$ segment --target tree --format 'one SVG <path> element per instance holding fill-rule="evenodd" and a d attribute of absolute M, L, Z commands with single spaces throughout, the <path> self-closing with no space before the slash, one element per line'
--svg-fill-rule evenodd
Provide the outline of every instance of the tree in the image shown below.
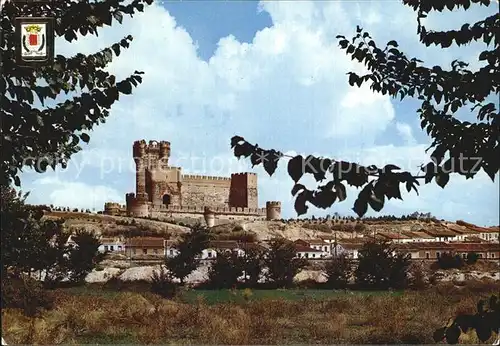
<path fill-rule="evenodd" d="M 102 258 L 97 250 L 99 242 L 92 233 L 79 231 L 74 238 L 77 247 L 73 248 L 66 243 L 70 235 L 65 231 L 63 226 L 64 220 L 57 220 L 43 219 L 43 210 L 37 207 L 33 207 L 25 204 L 25 200 L 28 194 L 17 193 L 12 187 L 0 186 L 1 196 L 1 209 L 0 213 L 1 225 L 1 238 L 2 274 L 12 273 L 14 277 L 18 278 L 25 274 L 29 277 L 38 272 L 38 279 L 44 281 L 45 286 L 51 286 L 68 277 L 71 281 L 80 282 L 89 273 Z"/>
<path fill-rule="evenodd" d="M 454 319 L 450 319 L 446 326 L 445 326 L 434 331 L 433 337 L 436 342 L 446 341 L 449 344 L 457 344 L 462 333 L 466 333 L 471 330 L 475 331 L 478 338 L 481 342 L 486 342 L 492 337 L 493 333 L 497 333 L 497 341 L 500 340 L 500 298 L 496 295 L 492 295 L 489 300 L 481 300 L 478 302 L 476 314 L 460 314 Z M 497 342 L 493 344 L 495 345 L 499 343 Z"/>
<path fill-rule="evenodd" d="M 361 217 L 366 213 L 369 207 L 378 212 L 383 209 L 386 198 L 402 200 L 400 186 L 418 193 L 419 179 L 428 184 L 434 179 L 437 185 L 444 188 L 450 179 L 450 174 L 460 174 L 468 179 L 473 177 L 482 169 L 493 181 L 500 168 L 500 117 L 496 106 L 497 100 L 490 96 L 498 93 L 500 80 L 499 57 L 499 37 L 496 33 L 500 19 L 500 15 L 496 13 L 474 24 L 464 24 L 460 29 L 441 32 L 428 31 L 419 21 L 430 12 L 462 8 L 466 10 L 473 4 L 490 5 L 491 0 L 466 0 L 460 1 L 438 0 L 402 0 L 404 4 L 410 6 L 417 12 L 419 41 L 427 46 L 431 44 L 447 48 L 453 44 L 466 45 L 473 40 L 485 43 L 487 48 L 479 54 L 478 61 L 485 65 L 474 72 L 467 70 L 467 64 L 454 59 L 449 70 L 439 66 L 425 67 L 419 59 L 409 58 L 397 48 L 399 44 L 394 40 L 389 41 L 384 49 L 379 48 L 368 33 L 358 26 L 352 41 L 339 34 L 339 45 L 352 59 L 364 64 L 370 73 L 361 76 L 349 71 L 348 81 L 351 86 L 369 83 L 371 90 L 396 98 L 415 97 L 422 103 L 417 112 L 421 120 L 421 126 L 431 138 L 431 162 L 421 166 L 422 176 L 401 170 L 397 165 L 389 164 L 381 168 L 374 165 L 366 166 L 337 159 L 302 155 L 288 156 L 275 149 L 265 149 L 249 143 L 241 136 L 232 136 L 231 143 L 235 156 L 249 158 L 253 166 L 261 164 L 271 177 L 274 173 L 281 158 L 288 157 L 288 173 L 295 184 L 290 192 L 295 198 L 295 209 L 298 215 L 307 214 L 308 203 L 318 208 L 327 209 L 337 201 L 341 202 L 346 199 L 346 183 L 361 189 L 352 209 Z M 454 115 L 465 106 L 477 114 L 477 122 L 461 121 Z M 315 190 L 310 190 L 298 181 L 306 174 L 311 174 L 319 184 Z M 492 41 L 495 47 L 489 46 Z"/>
<path fill-rule="evenodd" d="M 78 230 L 72 238 L 76 245 L 69 250 L 68 265 L 70 272 L 70 280 L 76 283 L 81 283 L 97 264 L 103 260 L 105 255 L 104 253 L 100 253 L 98 249 L 101 244 L 98 238 L 91 232 L 83 230 Z"/>
<path fill-rule="evenodd" d="M 253 288 L 257 285 L 261 275 L 264 265 L 263 256 L 264 258 L 264 251 L 254 248 L 250 247 L 245 249 L 245 254 L 241 260 L 245 283 Z"/>
<path fill-rule="evenodd" d="M 15 51 L 14 18 L 21 16 L 39 16 L 43 14 L 56 17 L 55 28 L 56 36 L 63 37 L 69 42 L 77 41 L 77 33 L 97 35 L 99 29 L 105 26 L 111 26 L 115 20 L 121 24 L 124 14 L 132 15 L 138 11 L 142 12 L 145 4 L 151 4 L 153 0 L 134 0 L 125 5 L 123 0 L 104 0 L 96 2 L 85 2 L 73 0 L 54 0 L 47 3 L 30 2 L 24 4 L 12 1 L 6 3 L 3 7 L 1 14 L 0 46 L 2 59 L 0 85 L 2 156 L 0 185 L 8 185 L 10 181 L 20 186 L 19 172 L 25 167 L 33 168 L 38 172 L 44 172 L 49 166 L 53 168 L 60 165 L 65 168 L 71 155 L 81 150 L 79 141 L 90 142 L 88 132 L 96 125 L 104 123 L 109 114 L 110 107 L 119 99 L 120 94 L 127 95 L 132 94 L 132 88 L 142 82 L 141 72 L 135 71 L 130 77 L 118 82 L 114 76 L 105 71 L 105 67 L 129 45 L 133 38 L 129 35 L 111 46 L 91 55 L 78 54 L 72 57 L 56 56 L 53 64 L 35 68 L 21 67 L 16 64 Z M 59 103 L 54 107 L 49 107 L 44 104 L 49 99 L 54 100 L 63 93 L 71 97 L 65 101 Z M 35 97 L 40 101 L 41 107 L 36 105 Z"/>
<path fill-rule="evenodd" d="M 186 277 L 199 267 L 200 262 L 199 257 L 204 249 L 208 247 L 211 236 L 207 228 L 203 227 L 199 224 L 197 224 L 187 233 L 182 234 L 180 242 L 175 247 L 178 253 L 173 257 L 167 257 L 165 260 L 165 266 L 172 275 L 180 280 L 181 284 L 183 284 Z"/>
<path fill-rule="evenodd" d="M 345 254 L 341 254 L 329 260 L 325 266 L 325 273 L 327 277 L 327 282 L 330 287 L 336 289 L 346 288 L 352 275 L 352 263 Z"/>
<path fill-rule="evenodd" d="M 407 279 L 408 269 L 410 265 L 410 256 L 396 253 L 390 244 L 385 242 L 366 242 L 363 246 L 358 255 L 358 265 L 354 272 L 356 284 L 360 287 L 374 289 L 402 288 L 406 285 Z"/>
<path fill-rule="evenodd" d="M 29 193 L 23 194 L 20 192 L 16 192 L 13 188 L 0 185 L 1 197 L 1 208 L 0 212 L 1 228 L 1 247 L 2 269 L 2 273 L 12 272 L 18 277 L 22 272 L 31 275 L 33 271 L 46 269 L 50 267 L 54 267 L 58 265 L 56 256 L 52 256 L 54 249 L 58 248 L 58 244 L 65 243 L 67 236 L 63 235 L 62 221 L 46 220 L 42 220 L 43 214 L 43 210 L 32 208 L 24 203 Z M 59 253 L 63 253 L 64 249 L 60 249 Z"/>
<path fill-rule="evenodd" d="M 294 243 L 284 238 L 275 238 L 270 243 L 270 248 L 264 260 L 265 266 L 268 270 L 267 274 L 267 278 L 271 280 L 277 287 L 288 287 L 292 286 L 294 277 L 307 265 L 307 261 L 304 259 L 296 257 L 296 251 Z"/>
<path fill-rule="evenodd" d="M 242 274 L 243 270 L 242 266 L 242 262 L 237 253 L 233 251 L 218 251 L 216 257 L 213 261 L 209 270 L 208 274 L 211 285 L 215 288 L 223 288 L 228 289 L 233 287 L 238 283 L 238 279 Z"/>
<path fill-rule="evenodd" d="M 459 255 L 446 252 L 445 252 L 437 259 L 437 263 L 440 269 L 459 269 L 463 267 L 465 263 L 464 259 Z"/>

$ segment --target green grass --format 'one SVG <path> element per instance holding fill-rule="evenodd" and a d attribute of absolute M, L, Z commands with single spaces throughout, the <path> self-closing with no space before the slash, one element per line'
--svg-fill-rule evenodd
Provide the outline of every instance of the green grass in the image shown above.
<path fill-rule="evenodd" d="M 386 291 L 338 291 L 323 289 L 289 289 L 287 290 L 251 290 L 248 299 L 252 301 L 266 299 L 276 300 L 281 299 L 295 301 L 306 299 L 313 299 L 318 300 L 342 296 L 365 296 L 369 295 L 382 296 L 398 296 L 403 295 L 403 291 L 396 291 L 392 292 Z M 228 302 L 240 303 L 245 301 L 245 290 L 190 290 L 183 293 L 182 300 L 186 302 L 193 303 L 201 298 L 206 304 L 214 304 Z"/>
<path fill-rule="evenodd" d="M 245 293 L 246 290 L 241 289 L 237 290 L 230 290 L 226 289 L 216 290 L 191 289 L 183 292 L 179 298 L 182 301 L 186 303 L 196 303 L 200 298 L 208 305 L 228 302 L 239 303 L 244 303 L 246 299 L 251 301 L 262 300 L 278 300 L 282 299 L 292 301 L 297 301 L 305 299 L 310 299 L 317 300 L 347 296 L 400 296 L 405 293 L 402 291 L 351 291 L 323 289 L 300 289 L 266 289 L 248 290 L 249 294 Z M 125 292 L 94 286 L 81 286 L 77 287 L 63 288 L 61 290 L 68 294 L 78 296 L 90 296 L 106 298 L 114 298 Z"/>

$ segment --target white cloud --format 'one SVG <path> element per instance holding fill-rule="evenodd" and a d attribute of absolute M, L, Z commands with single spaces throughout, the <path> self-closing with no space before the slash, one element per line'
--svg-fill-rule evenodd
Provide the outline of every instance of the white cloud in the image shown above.
<path fill-rule="evenodd" d="M 416 141 L 413 135 L 411 126 L 405 123 L 397 122 L 396 123 L 396 128 L 399 134 L 403 139 L 407 145 L 415 145 Z"/>
<path fill-rule="evenodd" d="M 401 120 L 388 97 L 373 93 L 366 87 L 349 87 L 346 73 L 353 70 L 363 74 L 363 66 L 353 62 L 337 46 L 336 34 L 352 35 L 358 23 L 372 33 L 375 40 L 381 44 L 393 38 L 401 38 L 402 48 L 439 64 L 443 56 L 418 48 L 418 39 L 409 23 L 416 28 L 416 13 L 396 2 L 374 2 L 366 3 L 307 1 L 296 2 L 266 1 L 261 4 L 261 9 L 270 13 L 274 25 L 257 32 L 251 43 L 241 43 L 234 36 L 222 37 L 214 54 L 207 62 L 199 58 L 196 45 L 186 30 L 161 6 L 154 4 L 132 19 L 125 19 L 123 25 L 101 30 L 98 37 L 83 37 L 76 45 L 57 40 L 58 53 L 70 55 L 77 52 L 90 53 L 108 46 L 129 34 L 134 35 L 134 42 L 110 65 L 110 71 L 122 79 L 135 70 L 144 71 L 143 82 L 132 95 L 124 97 L 114 106 L 107 122 L 93 130 L 90 145 L 72 159 L 76 161 L 68 173 L 49 174 L 43 178 L 27 175 L 24 180 L 39 201 L 88 207 L 90 200 L 103 204 L 106 199 L 123 201 L 125 192 L 134 191 L 133 169 L 123 168 L 133 166 L 131 149 L 133 141 L 139 139 L 169 140 L 172 144 L 172 163 L 179 162 L 190 172 L 227 175 L 234 171 L 252 170 L 249 164 L 232 158 L 228 140 L 236 133 L 265 147 L 311 153 L 319 150 L 331 156 L 369 164 L 395 163 L 413 171 L 426 159 L 425 146 L 413 138 L 413 121 Z M 451 188 L 444 190 L 431 186 L 425 188 L 425 196 L 390 205 L 410 212 L 420 208 L 445 214 L 467 211 L 461 195 Z M 293 216 L 290 190 L 292 185 L 286 173 L 286 165 L 282 165 L 274 177 L 269 178 L 260 167 L 253 170 L 259 174 L 261 205 L 267 200 L 283 200 L 285 216 Z M 405 141 L 405 146 L 379 145 L 380 138 L 391 144 L 395 138 L 387 138 L 387 132 L 395 127 L 397 132 Z M 467 182 L 469 189 L 492 189 L 482 179 Z M 350 209 L 354 200 L 350 199 L 328 212 Z M 492 202 L 491 193 L 485 196 L 484 207 Z M 401 112 L 410 112 L 415 119 L 415 112 L 408 107 Z M 215 166 L 213 156 L 220 163 L 222 168 Z M 55 176 L 58 180 L 44 180 Z M 489 217 L 496 214 L 489 209 Z"/>
<path fill-rule="evenodd" d="M 105 202 L 122 202 L 122 195 L 117 191 L 107 186 L 99 185 L 92 185 L 81 182 L 73 182 L 63 181 L 56 178 L 48 177 L 37 179 L 33 184 L 34 188 L 32 188 L 30 195 L 31 202 L 37 204 L 52 204 L 57 207 L 58 206 L 64 207 L 92 209 L 100 210 L 103 206 Z"/>

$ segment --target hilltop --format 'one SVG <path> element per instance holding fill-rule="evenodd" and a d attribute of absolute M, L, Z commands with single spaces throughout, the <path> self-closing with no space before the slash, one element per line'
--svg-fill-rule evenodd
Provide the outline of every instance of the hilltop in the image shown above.
<path fill-rule="evenodd" d="M 222 238 L 231 239 L 251 235 L 251 239 L 260 241 L 279 236 L 294 240 L 301 238 L 309 239 L 327 235 L 335 236 L 339 239 L 347 239 L 362 235 L 368 236 L 379 232 L 386 233 L 415 232 L 422 230 L 464 232 L 471 229 L 477 231 L 491 229 L 496 229 L 482 227 L 459 220 L 455 222 L 440 220 L 434 218 L 412 219 L 403 219 L 383 218 L 363 220 L 347 219 L 324 219 L 265 221 L 237 221 L 213 227 L 213 232 Z M 71 212 L 51 211 L 46 213 L 46 218 L 60 218 L 65 220 L 65 225 L 69 230 L 84 229 L 91 231 L 103 236 L 114 236 L 119 235 L 138 236 L 142 235 L 153 236 L 175 237 L 189 230 L 189 226 L 195 223 L 195 220 L 171 220 L 167 221 L 79 212 Z"/>

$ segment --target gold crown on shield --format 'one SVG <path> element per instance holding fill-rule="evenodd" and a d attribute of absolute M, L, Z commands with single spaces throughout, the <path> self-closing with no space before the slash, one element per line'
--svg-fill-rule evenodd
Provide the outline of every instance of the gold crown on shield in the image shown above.
<path fill-rule="evenodd" d="M 39 33 L 42 29 L 43 28 L 39 25 L 38 25 L 32 24 L 34 25 L 29 25 L 25 27 L 25 30 L 30 33 Z"/>

